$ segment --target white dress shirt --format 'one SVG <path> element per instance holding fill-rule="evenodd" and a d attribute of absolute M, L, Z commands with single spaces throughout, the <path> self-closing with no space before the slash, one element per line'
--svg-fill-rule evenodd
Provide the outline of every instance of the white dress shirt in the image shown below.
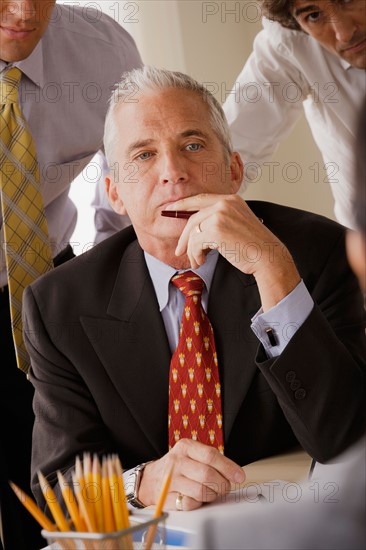
<path fill-rule="evenodd" d="M 50 237 L 56 255 L 67 245 L 75 227 L 77 214 L 75 206 L 68 197 L 70 184 L 103 146 L 104 121 L 112 88 L 120 79 L 122 72 L 143 65 L 133 39 L 119 24 L 100 11 L 88 8 L 87 17 L 81 7 L 56 4 L 46 32 L 29 57 L 22 61 L 8 64 L 0 60 L 0 71 L 16 65 L 23 73 L 19 89 L 19 96 L 21 107 L 35 141 L 40 168 L 42 192 L 45 204 Z M 106 203 L 96 204 L 96 226 L 104 237 L 122 228 L 127 223 L 121 216 L 117 216 Z M 3 249 L 3 230 L 0 232 L 0 287 L 7 284 L 7 279 Z"/>
<path fill-rule="evenodd" d="M 240 153 L 247 168 L 245 185 L 259 174 L 257 167 L 270 160 L 278 145 L 292 130 L 304 110 L 315 141 L 322 154 L 335 202 L 335 214 L 339 222 L 348 227 L 353 227 L 352 206 L 353 159 L 357 116 L 366 92 L 366 74 L 364 70 L 352 67 L 343 60 L 327 51 L 315 40 L 304 32 L 284 28 L 279 23 L 263 19 L 263 29 L 255 38 L 253 52 L 248 59 L 224 105 L 224 110 L 230 126 L 234 148 Z"/>

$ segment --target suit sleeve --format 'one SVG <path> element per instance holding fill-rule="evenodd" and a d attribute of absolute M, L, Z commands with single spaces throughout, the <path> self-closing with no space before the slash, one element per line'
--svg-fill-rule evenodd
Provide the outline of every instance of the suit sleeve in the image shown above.
<path fill-rule="evenodd" d="M 344 246 L 344 235 L 338 240 L 311 292 L 315 303 L 312 312 L 290 341 L 281 355 L 273 359 L 267 359 L 264 349 L 260 346 L 256 361 L 257 365 L 274 392 L 283 411 L 295 434 L 304 449 L 318 461 L 322 462 L 334 456 L 355 440 L 365 429 L 365 377 L 366 365 L 365 312 L 359 287 L 356 279 L 348 266 Z"/>
<path fill-rule="evenodd" d="M 111 447 L 108 435 L 94 401 L 85 383 L 67 359 L 56 347 L 57 338 L 63 338 L 64 331 L 74 331 L 74 326 L 61 326 L 57 323 L 44 322 L 32 290 L 29 286 L 24 293 L 23 321 L 25 342 L 31 358 L 32 366 L 29 374 L 30 380 L 36 390 L 33 405 L 35 416 L 33 435 L 32 468 L 32 490 L 38 503 L 44 509 L 46 505 L 36 474 L 39 469 L 49 480 L 61 502 L 61 493 L 57 483 L 56 471 L 60 464 L 64 464 L 63 473 L 69 482 L 76 455 L 81 455 L 90 441 L 98 442 L 98 452 L 107 453 Z"/>

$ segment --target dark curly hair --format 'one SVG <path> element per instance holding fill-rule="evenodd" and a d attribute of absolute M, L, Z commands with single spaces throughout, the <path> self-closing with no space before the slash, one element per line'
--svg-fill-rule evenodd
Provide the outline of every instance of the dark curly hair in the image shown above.
<path fill-rule="evenodd" d="M 297 30 L 301 30 L 300 26 L 292 15 L 291 11 L 292 11 L 293 0 L 258 0 L 261 6 L 263 15 L 270 19 L 279 22 L 283 26 L 290 29 Z"/>

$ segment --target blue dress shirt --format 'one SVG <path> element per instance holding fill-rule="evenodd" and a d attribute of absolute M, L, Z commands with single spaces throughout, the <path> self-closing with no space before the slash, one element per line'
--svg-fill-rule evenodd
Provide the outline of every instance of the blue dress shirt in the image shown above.
<path fill-rule="evenodd" d="M 252 319 L 251 327 L 254 333 L 262 344 L 269 358 L 277 357 L 281 354 L 290 340 L 312 311 L 314 303 L 302 279 L 294 290 L 273 307 L 264 313 L 261 308 Z M 178 271 L 174 268 L 167 265 L 145 252 L 145 258 L 157 297 L 172 354 L 178 345 L 179 330 L 185 299 L 183 295 L 170 281 L 171 277 Z M 219 254 L 217 251 L 211 251 L 207 256 L 204 264 L 197 269 L 192 270 L 204 280 L 206 287 L 202 295 L 202 306 L 206 312 L 211 285 Z M 270 342 L 275 340 L 275 346 Z M 268 333 L 268 328 L 272 333 Z"/>

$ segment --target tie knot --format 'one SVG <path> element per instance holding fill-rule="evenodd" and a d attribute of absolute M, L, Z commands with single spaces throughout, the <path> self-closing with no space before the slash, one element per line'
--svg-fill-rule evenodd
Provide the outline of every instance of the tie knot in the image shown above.
<path fill-rule="evenodd" d="M 204 282 L 201 277 L 200 277 L 191 271 L 188 271 L 183 273 L 173 276 L 171 280 L 174 285 L 186 296 L 201 295 L 204 286 Z"/>
<path fill-rule="evenodd" d="M 14 67 L 0 74 L 0 104 L 18 103 L 18 89 L 22 73 L 17 67 Z"/>

